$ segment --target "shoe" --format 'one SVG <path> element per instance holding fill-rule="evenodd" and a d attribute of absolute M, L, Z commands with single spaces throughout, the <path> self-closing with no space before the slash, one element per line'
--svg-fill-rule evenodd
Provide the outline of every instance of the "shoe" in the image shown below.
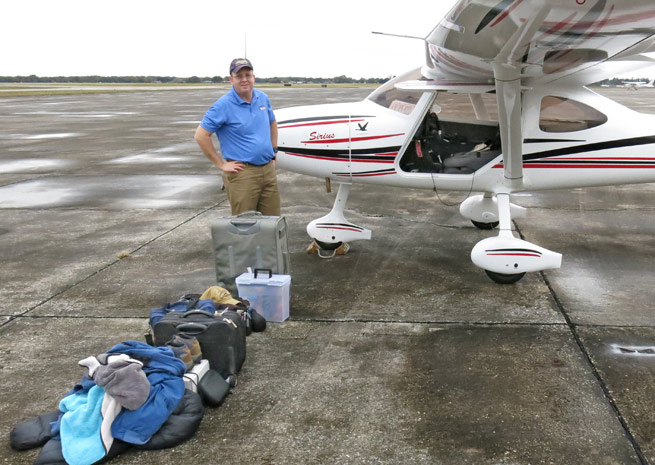
<path fill-rule="evenodd" d="M 330 254 L 321 254 L 322 250 L 316 241 L 312 241 L 312 242 L 306 249 L 306 253 L 313 254 L 318 254 L 323 258 L 330 258 L 336 255 L 343 255 L 347 254 L 350 249 L 350 245 L 346 242 L 342 242 L 336 249 L 330 249 L 326 252 L 333 252 Z"/>
<path fill-rule="evenodd" d="M 198 363 L 202 358 L 201 346 L 200 346 L 199 342 L 196 337 L 183 333 L 178 333 L 175 337 L 182 339 L 185 344 L 189 347 L 193 361 L 194 363 Z"/>
<path fill-rule="evenodd" d="M 312 241 L 310 245 L 306 248 L 306 253 L 313 254 L 318 253 L 319 248 L 315 241 Z"/>
<path fill-rule="evenodd" d="M 336 250 L 336 255 L 343 255 L 347 254 L 350 249 L 350 245 L 346 242 L 343 242 Z"/>
<path fill-rule="evenodd" d="M 166 347 L 168 347 L 172 350 L 174 355 L 185 363 L 186 368 L 185 371 L 189 371 L 193 368 L 194 364 L 189 347 L 180 339 L 176 338 L 177 335 L 170 340 L 166 343 Z"/>

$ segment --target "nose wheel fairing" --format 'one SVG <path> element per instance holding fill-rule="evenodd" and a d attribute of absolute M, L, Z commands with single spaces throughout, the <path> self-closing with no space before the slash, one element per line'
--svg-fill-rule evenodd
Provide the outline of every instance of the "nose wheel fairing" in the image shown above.
<path fill-rule="evenodd" d="M 511 213 L 516 213 L 518 217 L 524 217 L 526 212 L 524 208 L 511 204 L 509 200 L 509 194 L 499 194 L 494 198 L 488 195 L 472 197 L 462 204 L 460 211 L 465 217 L 489 222 L 497 218 L 500 230 L 498 236 L 484 239 L 476 244 L 471 252 L 471 259 L 475 265 L 485 270 L 491 279 L 498 283 L 505 284 L 511 284 L 521 279 L 526 272 L 541 271 L 547 269 L 561 268 L 561 254 L 554 252 L 521 239 L 514 237 L 511 228 Z"/>

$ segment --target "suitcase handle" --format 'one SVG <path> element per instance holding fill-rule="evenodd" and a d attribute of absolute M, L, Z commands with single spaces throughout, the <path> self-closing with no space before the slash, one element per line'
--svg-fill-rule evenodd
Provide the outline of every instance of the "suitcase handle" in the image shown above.
<path fill-rule="evenodd" d="M 256 216 L 261 217 L 262 215 L 262 213 L 256 210 L 249 210 L 238 214 L 233 217 L 235 218 L 239 218 L 245 216 Z"/>
<path fill-rule="evenodd" d="M 191 335 L 199 335 L 206 331 L 207 327 L 204 325 L 197 323 L 184 323 L 177 326 L 175 330 Z"/>
<path fill-rule="evenodd" d="M 191 315 L 196 315 L 200 314 L 205 315 L 210 317 L 214 317 L 214 314 L 203 310 L 190 310 L 192 311 L 185 312 L 182 316 L 182 318 L 186 318 Z"/>
<path fill-rule="evenodd" d="M 235 220 L 237 219 L 233 219 L 229 222 L 233 225 L 238 227 L 239 226 L 251 226 L 256 224 L 258 220 L 252 219 L 241 219 Z"/>
<path fill-rule="evenodd" d="M 252 226 L 258 223 L 262 216 L 261 212 L 254 210 L 249 210 L 236 215 L 229 221 L 232 225 L 237 227 L 242 226 Z M 256 219 L 251 217 L 256 216 Z"/>
<path fill-rule="evenodd" d="M 268 277 L 269 279 L 272 278 L 272 270 L 270 269 L 266 269 L 256 268 L 254 271 L 254 278 L 257 279 L 257 276 L 258 272 L 267 272 L 269 276 Z"/>

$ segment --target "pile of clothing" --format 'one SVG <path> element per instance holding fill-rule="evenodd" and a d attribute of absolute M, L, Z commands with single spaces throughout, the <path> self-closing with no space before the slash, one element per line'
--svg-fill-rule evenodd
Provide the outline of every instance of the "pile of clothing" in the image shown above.
<path fill-rule="evenodd" d="M 225 288 L 213 286 L 202 294 L 187 294 L 176 302 L 151 310 L 149 321 L 154 333 L 146 337 L 150 344 L 136 341 L 127 341 L 116 345 L 103 354 L 87 357 L 78 363 L 87 370 L 81 381 L 60 401 L 58 410 L 19 423 L 10 433 L 10 446 L 16 450 L 26 450 L 43 446 L 34 465 L 90 465 L 109 460 L 129 448 L 152 450 L 175 447 L 194 435 L 202 419 L 205 406 L 218 407 L 236 384 L 236 374 L 245 360 L 245 337 L 253 331 L 265 331 L 267 321 L 254 310 L 246 300 L 233 298 Z M 196 338 L 165 322 L 172 317 L 176 323 L 184 322 L 193 329 L 204 328 Z M 229 336 L 216 336 L 205 328 L 216 328 L 230 328 Z M 200 317 L 207 326 L 191 322 Z"/>
<path fill-rule="evenodd" d="M 194 435 L 202 419 L 205 409 L 198 393 L 185 389 L 183 378 L 186 368 L 185 363 L 175 355 L 169 346 L 155 347 L 136 341 L 126 341 L 113 347 L 103 354 L 86 358 L 78 363 L 88 371 L 80 382 L 60 401 L 58 410 L 21 422 L 10 433 L 10 445 L 17 450 L 25 450 L 43 446 L 35 465 L 89 465 L 112 458 L 131 447 L 150 450 L 174 447 Z"/>

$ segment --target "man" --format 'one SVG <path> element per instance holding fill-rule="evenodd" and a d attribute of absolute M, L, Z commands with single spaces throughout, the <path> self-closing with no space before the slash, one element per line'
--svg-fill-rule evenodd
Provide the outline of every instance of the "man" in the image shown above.
<path fill-rule="evenodd" d="M 223 182 L 231 205 L 232 215 L 255 209 L 265 215 L 280 216 L 280 201 L 274 161 L 277 150 L 277 124 L 269 99 L 265 93 L 254 89 L 255 76 L 251 62 L 245 58 L 237 58 L 232 61 L 230 67 L 230 81 L 233 87 L 227 94 L 217 100 L 206 113 L 195 134 L 195 139 L 207 158 L 221 170 Z M 221 154 L 218 153 L 211 139 L 212 133 L 216 133 L 220 144 Z"/>

